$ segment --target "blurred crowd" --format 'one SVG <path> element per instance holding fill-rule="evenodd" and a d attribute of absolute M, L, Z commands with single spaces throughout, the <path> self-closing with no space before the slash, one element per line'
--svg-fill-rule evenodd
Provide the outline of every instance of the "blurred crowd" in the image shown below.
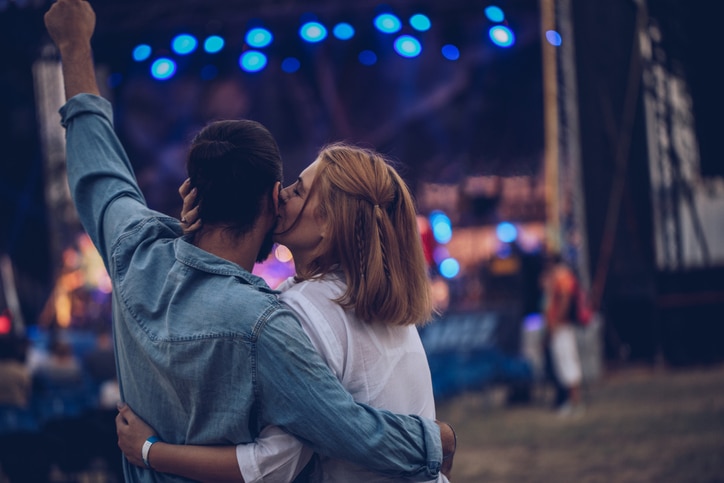
<path fill-rule="evenodd" d="M 44 334 L 36 340 L 18 335 L 13 330 L 0 336 L 0 482 L 3 476 L 10 481 L 75 481 L 78 474 L 94 467 L 104 474 L 122 480 L 121 457 L 116 442 L 114 421 L 117 402 L 120 398 L 115 365 L 112 337 L 109 331 L 105 330 L 94 334 L 87 333 L 76 337 L 69 331 Z"/>

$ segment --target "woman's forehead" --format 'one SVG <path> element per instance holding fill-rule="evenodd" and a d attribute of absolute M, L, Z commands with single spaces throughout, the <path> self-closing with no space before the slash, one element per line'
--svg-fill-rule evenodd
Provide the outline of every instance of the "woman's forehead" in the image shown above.
<path fill-rule="evenodd" d="M 299 177 L 302 179 L 305 185 L 309 185 L 314 178 L 316 174 L 320 162 L 319 157 L 303 170 Z"/>

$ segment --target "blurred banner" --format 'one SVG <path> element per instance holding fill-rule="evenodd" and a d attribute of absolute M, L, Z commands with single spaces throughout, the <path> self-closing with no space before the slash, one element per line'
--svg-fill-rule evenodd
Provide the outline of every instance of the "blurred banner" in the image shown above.
<path fill-rule="evenodd" d="M 638 32 L 643 63 L 644 95 L 651 188 L 656 265 L 659 270 L 677 270 L 706 267 L 724 264 L 724 177 L 718 176 L 707 177 L 703 176 L 692 94 L 689 84 L 687 70 L 667 53 L 664 36 L 674 32 L 664 32 L 656 18 L 650 18 L 648 24 Z M 700 124 L 706 124 L 709 120 L 699 119 Z M 709 102 L 701 98 L 699 102 Z"/>

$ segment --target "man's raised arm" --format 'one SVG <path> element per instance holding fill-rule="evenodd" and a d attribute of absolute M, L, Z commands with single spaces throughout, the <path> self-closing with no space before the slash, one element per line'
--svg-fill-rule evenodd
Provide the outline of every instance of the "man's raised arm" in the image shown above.
<path fill-rule="evenodd" d="M 67 99 L 61 110 L 61 122 L 66 129 L 66 153 L 68 181 L 73 200 L 84 228 L 99 251 L 109 272 L 110 247 L 123 230 L 142 219 L 148 209 L 135 178 L 131 164 L 113 128 L 112 109 L 109 102 L 101 97 L 96 78 L 91 43 L 96 21 L 95 12 L 86 0 L 57 0 L 46 13 L 44 19 L 48 32 L 60 51 L 65 92 Z"/>
<path fill-rule="evenodd" d="M 77 94 L 86 93 L 100 95 L 96 79 L 90 41 L 95 27 L 95 14 L 89 3 L 85 0 L 58 0 L 44 16 L 45 25 L 51 37 L 61 53 L 66 99 L 70 99 Z"/>

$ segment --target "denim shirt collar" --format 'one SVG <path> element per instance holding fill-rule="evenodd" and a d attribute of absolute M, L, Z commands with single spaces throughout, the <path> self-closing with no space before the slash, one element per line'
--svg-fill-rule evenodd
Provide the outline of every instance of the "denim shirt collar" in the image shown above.
<path fill-rule="evenodd" d="M 199 248 L 191 243 L 191 235 L 186 235 L 174 241 L 176 258 L 179 262 L 198 270 L 218 275 L 233 276 L 241 283 L 252 285 L 262 292 L 274 294 L 279 294 L 279 291 L 271 289 L 265 281 L 260 277 L 252 273 L 235 263 L 219 257 Z"/>

